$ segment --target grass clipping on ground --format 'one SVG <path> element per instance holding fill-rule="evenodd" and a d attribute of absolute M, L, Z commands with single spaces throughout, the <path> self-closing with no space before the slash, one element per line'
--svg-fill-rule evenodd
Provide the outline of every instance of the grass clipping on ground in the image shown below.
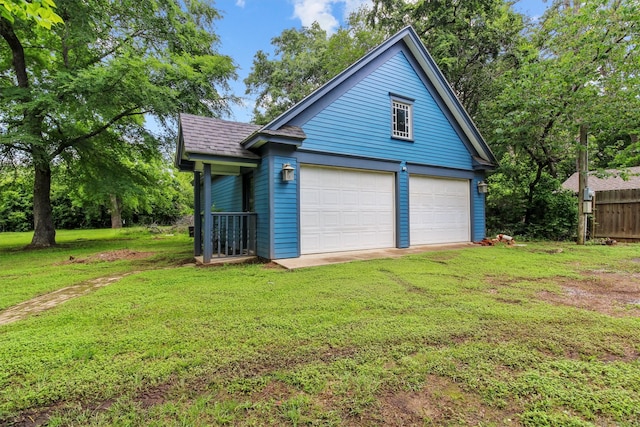
<path fill-rule="evenodd" d="M 640 264 L 636 245 L 578 247 L 570 244 L 529 244 L 523 247 L 478 247 L 291 271 L 266 268 L 260 264 L 211 268 L 178 267 L 175 262 L 188 254 L 190 241 L 180 236 L 158 239 L 141 233 L 41 251 L 34 266 L 24 262 L 25 252 L 6 249 L 0 252 L 2 263 L 15 259 L 13 272 L 0 272 L 0 281 L 16 276 L 29 277 L 31 268 L 41 281 L 47 281 L 46 265 L 57 287 L 73 282 L 75 271 L 83 278 L 134 271 L 117 282 L 25 320 L 0 328 L 0 424 L 97 425 L 637 425 L 640 421 Z M 105 262 L 63 263 L 71 257 L 91 260 L 95 254 L 124 249 L 158 254 L 150 258 Z M 15 277 L 12 286 L 22 286 Z"/>

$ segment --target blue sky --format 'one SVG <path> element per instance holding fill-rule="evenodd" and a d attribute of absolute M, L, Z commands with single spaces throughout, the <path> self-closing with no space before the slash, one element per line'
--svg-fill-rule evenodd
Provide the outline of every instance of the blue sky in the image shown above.
<path fill-rule="evenodd" d="M 233 107 L 232 116 L 227 119 L 243 122 L 250 122 L 254 100 L 244 95 L 245 87 L 243 80 L 250 73 L 253 57 L 258 50 L 271 52 L 271 39 L 281 33 L 284 29 L 311 25 L 316 20 L 326 30 L 331 32 L 344 22 L 349 13 L 363 4 L 369 3 L 369 0 L 217 0 L 215 6 L 222 14 L 222 19 L 217 21 L 215 30 L 220 39 L 220 52 L 232 57 L 238 66 L 238 79 L 231 83 L 233 94 L 244 97 L 244 106 Z M 516 9 L 533 17 L 540 16 L 550 3 L 542 0 L 520 0 L 515 5 Z"/>

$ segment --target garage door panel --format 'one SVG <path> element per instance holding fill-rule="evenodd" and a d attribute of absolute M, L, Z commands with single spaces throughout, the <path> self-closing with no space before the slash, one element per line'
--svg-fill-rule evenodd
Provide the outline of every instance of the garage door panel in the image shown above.
<path fill-rule="evenodd" d="M 332 227 L 336 227 L 340 225 L 340 214 L 337 212 L 329 212 L 331 213 L 326 213 L 324 214 L 324 218 L 320 217 L 319 220 L 319 226 L 322 227 L 322 225 L 326 225 Z"/>
<path fill-rule="evenodd" d="M 352 250 L 393 247 L 395 243 L 395 223 L 394 219 L 395 201 L 394 174 L 350 169 L 328 168 L 302 165 L 300 174 L 301 208 L 301 253 L 305 254 Z"/>
<path fill-rule="evenodd" d="M 345 205 L 354 206 L 358 206 L 359 196 L 360 196 L 357 190 L 343 190 L 342 195 L 342 203 Z"/>
<path fill-rule="evenodd" d="M 450 179 L 420 176 L 411 176 L 410 181 L 410 237 L 412 245 L 427 244 L 465 242 L 470 241 L 470 205 L 469 180 Z"/>
<path fill-rule="evenodd" d="M 371 191 L 364 191 L 359 194 L 359 205 L 372 209 L 377 210 L 379 196 L 375 192 Z M 383 202 L 384 203 L 385 197 L 382 195 Z M 384 206 L 388 206 L 385 203 Z"/>
<path fill-rule="evenodd" d="M 327 191 L 319 194 L 321 194 L 321 200 L 324 205 L 331 206 L 337 206 L 341 203 L 340 197 L 340 193 L 337 191 Z"/>
<path fill-rule="evenodd" d="M 360 223 L 360 217 L 357 212 L 346 212 L 344 213 L 343 214 L 343 225 L 345 226 L 357 228 Z"/>
<path fill-rule="evenodd" d="M 303 204 L 316 205 L 320 203 L 320 192 L 316 190 L 310 189 L 310 190 L 302 194 L 301 195 L 301 203 Z"/>

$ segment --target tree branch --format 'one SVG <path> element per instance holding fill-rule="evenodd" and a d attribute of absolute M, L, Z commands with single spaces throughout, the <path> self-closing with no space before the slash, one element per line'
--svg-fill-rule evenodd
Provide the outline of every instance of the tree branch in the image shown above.
<path fill-rule="evenodd" d="M 114 117 L 102 125 L 96 128 L 92 131 L 88 133 L 68 140 L 60 144 L 52 153 L 52 158 L 57 156 L 62 153 L 65 149 L 85 141 L 100 134 L 108 129 L 122 118 L 127 117 L 146 114 L 150 111 L 138 111 L 139 105 L 125 110 Z"/>
<path fill-rule="evenodd" d="M 18 82 L 18 86 L 22 88 L 28 88 L 29 86 L 28 76 L 26 70 L 26 64 L 23 45 L 14 32 L 12 24 L 6 18 L 2 17 L 0 20 L 0 34 L 8 44 L 12 52 L 13 58 L 12 63 Z"/>
<path fill-rule="evenodd" d="M 111 49 L 107 50 L 107 51 L 95 56 L 88 61 L 82 66 L 86 68 L 97 63 L 101 61 L 107 57 L 113 54 L 124 45 L 136 37 L 143 35 L 146 32 L 142 30 L 137 30 L 132 33 L 123 39 L 115 46 Z"/>
<path fill-rule="evenodd" d="M 10 142 L 5 142 L 0 140 L 0 146 L 6 147 L 9 150 L 14 150 L 19 151 L 25 153 L 31 153 L 31 150 L 29 146 L 26 146 L 20 143 Z"/>
<path fill-rule="evenodd" d="M 61 124 L 56 118 L 51 115 L 47 114 L 46 117 L 56 126 L 56 130 L 58 134 L 62 137 L 64 136 L 64 133 L 62 132 L 62 128 Z"/>

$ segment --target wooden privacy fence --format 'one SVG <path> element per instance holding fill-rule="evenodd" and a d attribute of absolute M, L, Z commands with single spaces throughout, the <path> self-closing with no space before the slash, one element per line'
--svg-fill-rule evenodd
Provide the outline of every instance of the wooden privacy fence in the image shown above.
<path fill-rule="evenodd" d="M 621 190 L 597 191 L 595 199 L 595 237 L 610 238 L 623 241 L 640 241 L 640 189 L 627 189 Z"/>

